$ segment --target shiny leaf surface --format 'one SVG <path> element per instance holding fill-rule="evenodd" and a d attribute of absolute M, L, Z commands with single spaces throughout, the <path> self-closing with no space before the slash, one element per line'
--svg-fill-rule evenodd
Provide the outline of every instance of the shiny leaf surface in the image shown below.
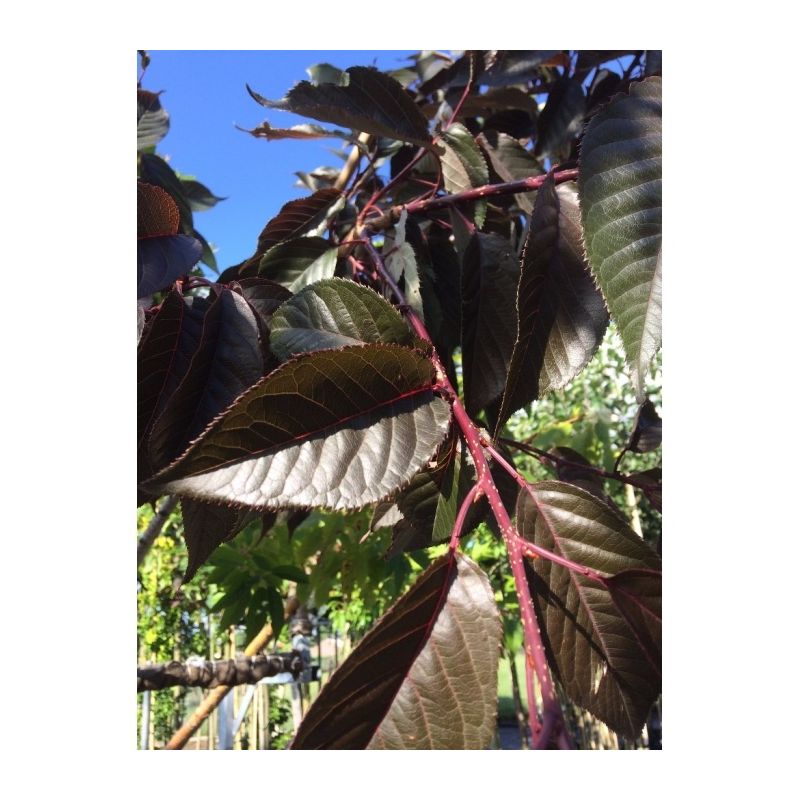
<path fill-rule="evenodd" d="M 599 346 L 608 324 L 608 317 L 602 297 L 595 286 L 583 256 L 580 214 L 574 190 L 567 186 L 557 187 L 549 178 L 538 191 L 523 255 L 516 302 L 518 318 L 517 334 L 508 371 L 508 376 L 498 423 L 498 430 L 511 414 L 547 392 L 564 387 L 585 367 Z"/>
<path fill-rule="evenodd" d="M 583 139 L 580 161 L 579 189 L 586 250 L 592 269 L 621 335 L 639 401 L 644 401 L 644 380 L 651 360 L 661 344 L 661 78 L 655 77 L 631 85 L 630 93 L 617 96 L 590 121 Z"/>
<path fill-rule="evenodd" d="M 549 663 L 571 700 L 587 709 L 617 732 L 633 740 L 639 735 L 651 706 L 661 692 L 661 675 L 654 667 L 661 653 L 644 649 L 638 621 L 632 626 L 619 608 L 607 586 L 544 558 L 539 558 L 527 569 L 537 616 L 540 622 Z M 629 527 L 623 516 L 589 493 L 565 483 L 547 481 L 532 485 L 533 498 L 526 490 L 520 491 L 517 506 L 517 524 L 520 535 L 561 556 L 591 568 L 608 578 L 632 569 L 660 573 L 660 558 Z M 636 601 L 627 596 L 637 592 L 633 581 L 621 581 L 628 607 Z M 654 606 L 653 588 L 648 584 L 644 605 Z"/>
<path fill-rule="evenodd" d="M 466 556 L 448 553 L 433 563 L 366 636 L 326 684 L 304 718 L 291 749 L 483 749 L 490 743 L 495 727 L 498 662 L 502 627 L 490 584 L 484 573 Z"/>
<path fill-rule="evenodd" d="M 435 376 L 432 363 L 418 351 L 400 346 L 371 344 L 332 351 L 319 351 L 290 360 L 246 392 L 197 439 L 182 457 L 153 479 L 162 491 L 197 498 L 261 508 L 306 508 L 353 509 L 383 499 L 402 486 L 430 460 L 446 432 L 450 421 L 450 405 L 433 393 Z"/>
<path fill-rule="evenodd" d="M 349 280 L 334 278 L 318 282 L 306 287 L 281 306 L 272 319 L 270 341 L 271 349 L 282 361 L 301 353 L 365 343 L 394 343 L 413 346 L 414 338 L 408 326 L 395 308 L 374 291 Z"/>

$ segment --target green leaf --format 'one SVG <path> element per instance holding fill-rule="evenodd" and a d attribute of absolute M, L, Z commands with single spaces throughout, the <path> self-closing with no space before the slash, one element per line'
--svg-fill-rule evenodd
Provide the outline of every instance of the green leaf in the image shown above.
<path fill-rule="evenodd" d="M 544 558 L 539 558 L 527 569 L 537 617 L 540 623 L 549 664 L 571 700 L 585 708 L 617 732 L 631 739 L 639 736 L 651 706 L 661 692 L 661 675 L 653 666 L 661 654 L 643 648 L 643 638 L 635 623 L 632 627 L 625 614 L 621 613 L 608 587 Z M 632 569 L 660 573 L 660 559 L 628 526 L 624 518 L 591 494 L 565 483 L 548 481 L 532 485 L 531 493 L 522 489 L 517 502 L 517 525 L 521 536 L 561 556 L 597 571 L 608 578 Z M 633 591 L 630 582 L 625 582 L 618 590 Z M 648 587 L 647 605 L 653 605 L 652 590 Z"/>
<path fill-rule="evenodd" d="M 312 83 L 316 85 L 327 83 L 346 86 L 349 80 L 346 72 L 328 63 L 323 62 L 312 65 L 306 69 Z"/>
<path fill-rule="evenodd" d="M 465 403 L 468 414 L 473 415 L 499 397 L 504 389 L 517 329 L 515 300 L 519 273 L 519 265 L 508 240 L 494 235 L 478 233 L 471 235 L 462 257 L 462 354 Z"/>
<path fill-rule="evenodd" d="M 250 592 L 249 588 L 242 587 L 236 592 L 235 599 L 236 601 L 226 607 L 219 622 L 219 630 L 226 630 L 229 626 L 240 624 L 244 619 L 247 608 L 250 601 Z"/>
<path fill-rule="evenodd" d="M 661 343 L 661 78 L 654 77 L 631 85 L 630 94 L 618 95 L 592 119 L 583 138 L 578 184 L 587 255 L 594 274 L 620 332 L 639 402 L 644 401 L 644 381 L 651 361 Z"/>
<path fill-rule="evenodd" d="M 218 267 L 215 254 L 211 246 L 201 234 L 195 229 L 191 235 L 200 242 L 202 248 L 201 261 L 209 267 L 215 274 L 219 273 Z"/>
<path fill-rule="evenodd" d="M 308 577 L 304 570 L 294 565 L 278 565 L 270 567 L 270 572 L 277 577 L 297 583 L 304 584 L 309 582 Z"/>
<path fill-rule="evenodd" d="M 496 727 L 497 674 L 502 628 L 490 583 L 478 566 L 461 554 L 448 553 L 433 563 L 364 638 L 326 684 L 303 719 L 291 749 L 484 749 L 489 745 Z"/>
<path fill-rule="evenodd" d="M 219 202 L 227 198 L 215 196 L 204 184 L 192 179 L 179 179 L 182 185 L 183 193 L 189 206 L 193 212 L 200 212 L 212 208 Z"/>
<path fill-rule="evenodd" d="M 169 130 L 169 114 L 161 107 L 159 94 L 140 89 L 137 89 L 137 150 L 141 151 L 155 146 L 162 140 Z"/>
<path fill-rule="evenodd" d="M 307 286 L 282 305 L 272 318 L 270 338 L 270 347 L 279 359 L 284 360 L 301 353 L 365 343 L 393 343 L 414 346 L 413 334 L 397 310 L 373 290 L 349 280 L 331 278 Z"/>
<path fill-rule="evenodd" d="M 571 140 L 579 134 L 583 127 L 586 108 L 586 101 L 581 79 L 563 77 L 549 95 L 547 102 L 538 119 L 535 155 L 550 157 L 555 160 L 569 156 Z"/>
<path fill-rule="evenodd" d="M 276 282 L 295 292 L 310 284 L 323 279 L 333 277 L 336 266 L 338 248 L 331 246 L 330 242 L 319 237 L 304 237 L 277 244 L 267 250 L 260 262 L 259 276 Z"/>
<path fill-rule="evenodd" d="M 346 71 L 347 85 L 327 83 L 316 86 L 306 81 L 302 81 L 291 89 L 284 99 L 272 102 L 247 87 L 254 100 L 267 107 L 288 111 L 324 122 L 341 125 L 374 135 L 411 142 L 426 147 L 432 147 L 427 121 L 404 88 L 397 81 L 373 68 L 351 67 Z"/>
<path fill-rule="evenodd" d="M 394 345 L 373 344 L 316 352 L 289 361 L 248 390 L 197 439 L 184 455 L 152 481 L 165 492 L 259 508 L 288 508 L 323 507 L 333 509 L 354 509 L 383 499 L 403 485 L 431 458 L 450 425 L 450 405 L 432 392 L 436 379 L 432 363 L 418 351 Z"/>
<path fill-rule="evenodd" d="M 517 334 L 508 370 L 508 376 L 496 430 L 496 434 L 511 414 L 549 391 L 563 388 L 585 367 L 599 347 L 608 324 L 608 317 L 602 298 L 594 284 L 583 255 L 580 212 L 574 190 L 564 186 L 557 188 L 551 177 L 538 190 L 523 255 L 516 302 L 518 319 Z"/>
<path fill-rule="evenodd" d="M 268 598 L 268 604 L 273 633 L 273 639 L 276 641 L 285 624 L 283 599 L 280 593 L 274 587 L 270 586 L 267 590 Z"/>
<path fill-rule="evenodd" d="M 489 175 L 487 166 L 483 156 L 471 133 L 460 123 L 455 123 L 441 135 L 445 153 L 441 157 L 442 171 L 445 188 L 449 193 L 454 194 L 489 184 Z M 473 203 L 475 224 L 478 228 L 482 227 L 486 214 L 486 200 L 480 200 Z"/>
<path fill-rule="evenodd" d="M 191 580 L 199 567 L 203 565 L 220 544 L 231 539 L 251 522 L 258 518 L 258 513 L 245 509 L 234 509 L 209 503 L 200 502 L 184 497 L 181 502 L 181 506 L 184 528 L 183 533 L 189 555 L 187 567 L 182 582 L 184 584 Z"/>

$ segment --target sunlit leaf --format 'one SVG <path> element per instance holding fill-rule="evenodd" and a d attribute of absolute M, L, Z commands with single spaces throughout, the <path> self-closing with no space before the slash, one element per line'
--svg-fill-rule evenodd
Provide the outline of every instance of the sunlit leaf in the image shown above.
<path fill-rule="evenodd" d="M 137 89 L 137 147 L 139 151 L 154 147 L 162 140 L 169 130 L 169 114 L 161 107 L 159 94 L 140 89 Z"/>
<path fill-rule="evenodd" d="M 281 284 L 292 292 L 296 292 L 308 285 L 320 280 L 333 277 L 339 250 L 326 240 L 319 237 L 302 237 L 277 244 L 268 250 L 260 260 L 259 276 Z"/>
<path fill-rule="evenodd" d="M 487 166 L 483 156 L 471 133 L 460 123 L 454 123 L 447 131 L 443 132 L 441 138 L 445 152 L 441 157 L 442 171 L 445 187 L 448 192 L 454 194 L 489 183 L 489 175 Z M 474 216 L 477 227 L 482 227 L 486 212 L 486 200 L 479 200 L 474 203 Z"/>
<path fill-rule="evenodd" d="M 278 243 L 301 236 L 317 226 L 323 221 L 331 208 L 341 196 L 341 192 L 335 189 L 322 189 L 309 196 L 290 201 L 284 204 L 277 215 L 269 221 L 259 236 L 258 242 L 259 252 L 264 252 L 272 246 Z"/>
<path fill-rule="evenodd" d="M 615 731 L 633 740 L 640 734 L 649 710 L 661 691 L 660 658 L 660 652 L 650 650 L 639 628 L 642 623 L 637 619 L 632 627 L 627 607 L 635 603 L 628 595 L 637 593 L 635 582 L 623 581 L 618 591 L 626 591 L 626 614 L 622 613 L 607 586 L 542 557 L 527 568 L 537 617 L 540 623 L 549 663 L 571 700 L 590 711 Z M 530 492 L 521 489 L 516 509 L 519 534 L 560 556 L 600 572 L 606 578 L 634 569 L 660 573 L 660 558 L 628 526 L 623 516 L 589 493 L 565 483 L 550 481 L 534 484 Z M 654 587 L 648 584 L 643 604 L 654 607 Z"/>
<path fill-rule="evenodd" d="M 384 499 L 406 483 L 433 456 L 450 423 L 450 405 L 434 393 L 435 374 L 432 363 L 418 351 L 395 345 L 370 344 L 306 354 L 286 363 L 248 390 L 199 437 L 180 459 L 153 480 L 164 492 L 261 508 L 307 508 L 352 509 Z"/>
<path fill-rule="evenodd" d="M 630 94 L 618 95 L 590 121 L 584 136 L 580 158 L 579 191 L 586 250 L 591 267 L 622 337 L 638 400 L 644 401 L 644 381 L 651 360 L 661 343 L 661 78 L 653 77 L 631 85 Z"/>
<path fill-rule="evenodd" d="M 557 189 L 551 177 L 539 188 L 523 254 L 517 297 L 518 328 L 498 423 L 498 430 L 512 412 L 528 404 L 547 392 L 564 387 L 584 368 L 600 345 L 608 323 L 608 317 L 602 298 L 594 284 L 583 255 L 580 214 L 574 189 L 564 186 Z"/>
<path fill-rule="evenodd" d="M 411 346 L 414 342 L 413 334 L 397 310 L 374 291 L 349 280 L 334 278 L 320 281 L 306 287 L 282 305 L 271 321 L 270 348 L 282 361 L 300 353 L 364 343 L 395 343 Z"/>
<path fill-rule="evenodd" d="M 331 677 L 304 717 L 291 749 L 485 749 L 495 732 L 497 673 L 502 627 L 489 580 L 476 564 L 461 554 L 448 554 L 435 561 L 420 577 L 412 588 L 387 612 Z"/>

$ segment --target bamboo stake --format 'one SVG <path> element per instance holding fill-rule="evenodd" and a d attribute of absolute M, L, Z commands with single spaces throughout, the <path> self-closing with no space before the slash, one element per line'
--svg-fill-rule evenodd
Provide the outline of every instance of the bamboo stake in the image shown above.
<path fill-rule="evenodd" d="M 228 693 L 231 687 L 227 686 L 220 686 L 210 692 L 191 717 L 173 736 L 164 749 L 171 750 L 182 749 L 191 736 Z M 264 648 L 272 637 L 272 626 L 268 622 L 247 646 L 244 652 L 246 656 L 254 655 Z M 298 606 L 296 597 L 289 597 L 284 605 L 284 616 L 287 620 L 292 617 Z"/>

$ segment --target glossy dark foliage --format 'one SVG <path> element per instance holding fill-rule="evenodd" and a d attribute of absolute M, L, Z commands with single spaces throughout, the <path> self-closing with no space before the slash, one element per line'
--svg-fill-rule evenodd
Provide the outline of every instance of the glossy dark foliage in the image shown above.
<path fill-rule="evenodd" d="M 634 569 L 636 580 L 621 579 L 609 587 L 551 561 L 540 558 L 528 569 L 533 599 L 551 665 L 569 697 L 628 738 L 635 739 L 644 724 L 649 709 L 660 693 L 660 558 L 629 527 L 622 514 L 576 486 L 550 481 L 532 485 L 530 492 L 521 489 L 517 507 L 517 521 L 521 535 L 563 557 L 594 569 L 609 578 Z M 638 590 L 644 594 L 641 601 L 634 600 Z"/>
<path fill-rule="evenodd" d="M 303 720 L 291 749 L 466 749 L 487 747 L 493 734 L 496 709 L 494 691 L 489 688 L 495 683 L 502 627 L 489 582 L 479 568 L 462 554 L 448 554 L 435 561 L 410 589 L 375 626 L 331 678 Z M 460 679 L 452 683 L 447 677 L 457 673 Z"/>
<path fill-rule="evenodd" d="M 490 458 L 492 445 L 512 467 L 516 453 L 502 446 L 509 419 L 549 392 L 565 389 L 595 355 L 611 318 L 620 333 L 640 408 L 615 470 L 626 453 L 651 454 L 662 442 L 656 406 L 643 395 L 650 362 L 661 344 L 660 51 L 467 51 L 453 58 L 426 50 L 397 71 L 315 64 L 281 101 L 250 94 L 266 109 L 286 110 L 323 123 L 276 128 L 266 121 L 248 133 L 266 140 L 340 138 L 359 160 L 355 172 L 325 166 L 298 175 L 307 195 L 286 203 L 260 230 L 251 258 L 225 268 L 215 283 L 199 273 L 198 260 L 217 269 L 212 249 L 194 229 L 194 216 L 223 200 L 197 180 L 180 176 L 154 151 L 169 126 L 159 95 L 139 88 L 137 473 L 140 502 L 179 495 L 189 556 L 186 581 L 208 560 L 223 584 L 221 625 L 244 623 L 250 636 L 270 617 L 276 630 L 283 625 L 282 580 L 304 581 L 311 566 L 237 561 L 230 540 L 285 520 L 290 537 L 313 508 L 349 512 L 372 506 L 369 538 L 391 527 L 388 559 L 450 540 L 457 517 L 463 542 L 485 521 L 500 541 L 514 535 L 486 499 L 489 480 L 522 537 L 551 553 L 525 565 L 552 675 L 570 699 L 627 738 L 635 739 L 661 689 L 661 568 L 659 555 L 631 530 L 608 481 L 626 480 L 659 512 L 661 508 L 661 468 L 644 469 L 639 455 L 628 455 L 634 475 L 613 474 L 567 446 L 539 453 L 559 478 L 523 489 L 497 458 Z M 437 559 L 374 627 L 324 687 L 299 728 L 293 748 L 454 749 L 489 747 L 495 725 L 497 662 L 503 629 L 494 600 L 496 587 L 476 564 L 454 549 Z M 481 432 L 453 413 L 454 392 Z M 476 481 L 484 482 L 471 508 L 459 509 Z"/>

